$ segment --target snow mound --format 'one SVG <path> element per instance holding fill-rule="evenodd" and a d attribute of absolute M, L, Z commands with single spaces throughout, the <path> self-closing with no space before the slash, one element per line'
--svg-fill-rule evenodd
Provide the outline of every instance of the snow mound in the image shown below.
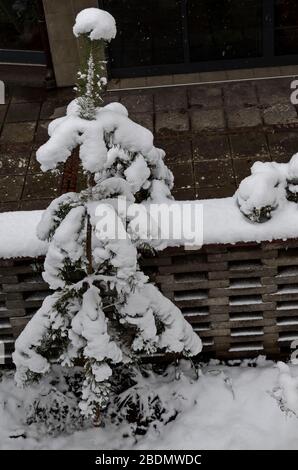
<path fill-rule="evenodd" d="M 117 32 L 116 27 L 115 19 L 111 14 L 106 11 L 96 8 L 88 8 L 83 10 L 77 15 L 75 24 L 73 28 L 74 35 L 78 37 L 83 34 L 89 34 L 89 38 L 92 40 L 101 40 L 109 41 L 115 37 Z"/>
<path fill-rule="evenodd" d="M 0 383 L 0 450 L 10 449 L 81 450 L 130 449 L 145 450 L 160 449 L 164 450 L 183 449 L 221 449 L 230 450 L 277 449 L 282 450 L 289 449 L 298 450 L 298 418 L 283 411 L 272 395 L 274 389 L 281 386 L 285 376 L 297 382 L 298 366 L 289 365 L 289 373 L 281 374 L 280 367 L 269 361 L 262 361 L 260 357 L 256 362 L 256 367 L 249 367 L 250 361 L 244 361 L 239 367 L 221 366 L 214 361 L 202 367 L 199 380 L 194 380 L 186 365 L 180 364 L 181 380 L 173 380 L 172 373 L 154 384 L 154 391 L 160 396 L 171 400 L 179 414 L 175 420 L 156 429 L 152 427 L 145 436 L 139 436 L 137 440 L 124 437 L 127 432 L 127 424 L 117 426 L 107 423 L 105 428 L 89 427 L 75 433 L 64 433 L 57 437 L 43 435 L 37 427 L 25 425 L 25 409 L 40 389 L 39 385 L 35 388 L 17 389 L 11 373 L 5 372 Z"/>
<path fill-rule="evenodd" d="M 37 226 L 42 217 L 43 211 L 20 211 L 18 212 L 9 212 L 0 214 L 0 258 L 14 258 L 27 256 L 30 257 L 44 256 L 47 251 L 48 245 L 47 243 L 38 239 L 36 233 Z"/>
<path fill-rule="evenodd" d="M 291 201 L 298 202 L 297 198 L 298 186 L 297 188 L 298 166 L 298 154 L 295 154 L 288 163 L 266 162 L 255 162 L 251 169 L 251 175 L 247 177 L 241 182 L 236 194 L 237 201 L 241 212 L 253 222 L 264 222 L 270 219 L 273 211 L 284 204 L 285 199 Z"/>

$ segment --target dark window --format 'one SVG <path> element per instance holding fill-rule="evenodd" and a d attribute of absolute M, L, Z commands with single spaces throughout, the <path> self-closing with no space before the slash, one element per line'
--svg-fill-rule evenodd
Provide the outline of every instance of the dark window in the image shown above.
<path fill-rule="evenodd" d="M 275 51 L 276 55 L 298 54 L 298 0 L 275 0 Z"/>
<path fill-rule="evenodd" d="M 298 59 L 298 0 L 99 0 L 99 5 L 111 12 L 116 19 L 118 32 L 117 38 L 110 44 L 110 57 L 111 75 L 115 77 L 177 73 L 189 72 L 296 64 Z"/>
<path fill-rule="evenodd" d="M 129 0 L 125 1 L 121 0 L 104 0 L 104 8 L 113 14 L 117 22 L 117 38 L 111 42 L 111 56 L 112 66 L 120 68 L 167 64 L 169 63 L 176 64 L 184 61 L 183 50 L 181 6 L 180 0 Z"/>
<path fill-rule="evenodd" d="M 246 58 L 262 56 L 262 0 L 188 0 L 188 27 L 190 58 L 191 62 L 211 60 Z"/>
<path fill-rule="evenodd" d="M 35 1 L 29 0 L 0 0 L 0 49 L 22 50 L 37 51 L 42 51 L 43 49 L 38 20 L 38 14 Z"/>

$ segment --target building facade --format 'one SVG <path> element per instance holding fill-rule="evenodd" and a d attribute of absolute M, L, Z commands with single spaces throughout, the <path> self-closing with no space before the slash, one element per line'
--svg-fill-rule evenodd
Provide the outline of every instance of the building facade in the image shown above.
<path fill-rule="evenodd" d="M 58 86 L 67 86 L 73 84 L 80 54 L 78 45 L 72 34 L 72 26 L 77 12 L 83 8 L 99 6 L 111 12 L 117 21 L 118 35 L 109 47 L 109 75 L 115 79 L 135 79 L 131 83 L 142 83 L 138 77 L 159 77 L 200 73 L 213 74 L 214 78 L 223 76 L 219 72 L 247 70 L 239 75 L 243 78 L 250 78 L 249 70 L 259 68 L 278 68 L 287 66 L 298 64 L 298 2 L 294 0 L 148 0 L 141 1 L 135 0 L 2 0 L 0 6 L 0 64 L 27 64 L 52 68 L 54 72 Z M 160 83 L 154 79 L 153 83 Z"/>

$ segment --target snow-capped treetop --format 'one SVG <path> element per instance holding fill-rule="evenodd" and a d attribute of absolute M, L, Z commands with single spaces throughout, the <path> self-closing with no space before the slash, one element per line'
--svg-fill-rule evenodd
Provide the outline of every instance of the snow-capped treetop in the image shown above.
<path fill-rule="evenodd" d="M 74 35 L 78 37 L 83 34 L 91 33 L 89 35 L 90 40 L 102 40 L 109 41 L 115 37 L 117 32 L 116 27 L 115 19 L 111 14 L 106 11 L 96 8 L 88 8 L 83 10 L 77 15 L 75 24 L 73 28 Z"/>

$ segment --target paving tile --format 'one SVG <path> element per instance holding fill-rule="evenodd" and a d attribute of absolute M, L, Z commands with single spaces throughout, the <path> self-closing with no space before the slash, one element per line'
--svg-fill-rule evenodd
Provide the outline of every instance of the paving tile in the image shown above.
<path fill-rule="evenodd" d="M 167 112 L 157 113 L 155 117 L 155 131 L 158 133 L 167 133 L 175 131 L 181 132 L 189 130 L 189 119 L 187 111 L 181 112 L 174 111 L 172 112 Z"/>
<path fill-rule="evenodd" d="M 39 162 L 36 159 L 36 151 L 38 150 L 39 146 L 40 145 L 34 145 L 32 150 L 28 167 L 28 173 L 31 174 L 37 173 L 41 173 L 41 170 Z"/>
<path fill-rule="evenodd" d="M 252 107 L 242 108 L 227 108 L 226 111 L 228 126 L 230 129 L 239 128 L 245 128 L 261 126 L 262 124 L 261 115 L 260 111 L 256 105 Z"/>
<path fill-rule="evenodd" d="M 264 121 L 266 125 L 281 125 L 294 124 L 298 124 L 298 119 L 297 112 L 294 106 L 290 103 L 278 103 L 271 106 L 265 107 L 263 110 L 263 115 Z"/>
<path fill-rule="evenodd" d="M 40 103 L 33 102 L 31 103 L 21 103 L 11 104 L 9 107 L 6 118 L 6 122 L 13 123 L 18 122 L 35 121 L 38 119 L 40 110 Z"/>
<path fill-rule="evenodd" d="M 134 77 L 130 78 L 122 78 L 120 81 L 120 87 L 121 89 L 130 88 L 139 88 L 146 87 L 147 85 L 147 77 Z"/>
<path fill-rule="evenodd" d="M 230 196 L 235 192 L 236 186 L 250 171 L 251 165 L 257 160 L 265 160 L 288 161 L 292 154 L 298 152 L 298 130 L 271 132 L 269 127 L 279 125 L 298 124 L 296 111 L 289 102 L 291 79 L 245 82 L 247 83 L 195 85 L 191 86 L 133 91 L 125 91 L 107 92 L 105 102 L 121 101 L 127 107 L 133 120 L 153 131 L 153 123 L 158 134 L 154 144 L 167 151 L 165 161 L 173 171 L 175 178 L 174 196 L 179 200 L 199 199 Z M 53 198 L 60 194 L 63 166 L 59 166 L 59 174 L 41 173 L 40 166 L 35 157 L 36 150 L 47 138 L 47 127 L 50 120 L 65 115 L 65 106 L 75 96 L 72 89 L 68 88 L 46 92 L 34 89 L 9 89 L 12 102 L 7 121 L 4 123 L 0 143 L 0 211 L 9 210 L 28 210 L 45 208 Z M 261 126 L 263 114 L 267 128 L 269 144 L 268 150 L 265 134 L 260 130 L 251 128 Z M 173 77 L 154 77 L 154 84 L 173 83 Z M 85 188 L 85 176 L 79 173 L 77 179 L 79 189 Z M 229 136 L 218 132 L 226 129 L 226 117 L 232 131 Z M 7 107 L 0 107 L 0 129 Z M 41 105 L 40 120 L 36 126 L 36 111 Z M 157 111 L 154 120 L 153 111 L 153 94 Z M 191 121 L 193 136 L 189 135 Z M 260 103 L 256 101 L 255 89 Z M 225 111 L 223 107 L 223 95 L 225 103 Z M 23 122 L 7 122 L 18 120 Z M 70 170 L 75 173 L 73 166 Z M 190 105 L 189 115 L 187 109 Z M 231 148 L 233 161 L 230 154 Z"/>
<path fill-rule="evenodd" d="M 273 161 L 282 162 L 288 162 L 292 156 L 294 154 L 298 152 L 298 129 L 297 131 L 287 132 L 276 132 L 272 134 L 268 134 L 268 138 L 271 157 Z"/>
<path fill-rule="evenodd" d="M 207 135 L 203 136 L 197 136 L 192 139 L 193 155 L 194 161 L 207 160 L 229 159 L 230 157 L 229 143 L 226 136 L 214 135 L 210 136 Z"/>
<path fill-rule="evenodd" d="M 227 72 L 227 76 L 229 80 L 238 80 L 252 78 L 254 77 L 254 74 L 253 69 L 239 69 L 235 70 L 228 70 Z"/>
<path fill-rule="evenodd" d="M 237 184 L 239 185 L 242 180 L 246 177 L 251 174 L 251 168 L 254 163 L 258 161 L 270 161 L 270 159 L 268 155 L 266 159 L 266 157 L 259 158 L 261 157 L 240 158 L 234 158 L 233 161 L 234 171 Z"/>
<path fill-rule="evenodd" d="M 75 91 L 74 91 L 73 87 L 62 87 L 57 89 L 49 90 L 46 93 L 46 101 L 65 102 L 63 103 L 67 104 L 74 99 L 75 99 L 76 95 Z M 67 64 L 68 67 L 71 64 Z"/>
<path fill-rule="evenodd" d="M 193 86 L 188 88 L 188 92 L 189 102 L 190 106 L 195 106 L 202 107 L 207 109 L 220 108 L 223 106 L 222 87 L 217 85 L 199 85 L 197 86 Z"/>
<path fill-rule="evenodd" d="M 58 118 L 65 116 L 66 112 L 67 103 L 64 101 L 55 101 L 47 100 L 41 105 L 40 119 L 45 120 L 50 120 Z"/>
<path fill-rule="evenodd" d="M 130 119 L 153 132 L 154 130 L 153 118 L 153 114 L 149 113 L 145 112 L 147 113 L 130 113 L 129 115 Z"/>
<path fill-rule="evenodd" d="M 248 82 L 241 82 L 239 83 L 233 83 L 227 84 L 223 87 L 224 101 L 226 106 L 235 108 L 235 107 L 239 106 L 239 107 L 256 105 L 258 101 L 257 100 L 257 96 L 255 87 L 254 83 Z"/>
<path fill-rule="evenodd" d="M 194 179 L 192 163 L 190 162 L 186 162 L 188 163 L 178 164 L 168 164 L 169 167 L 173 173 L 174 177 L 174 189 L 177 190 L 178 188 L 182 188 L 186 189 L 189 188 L 194 187 Z"/>
<path fill-rule="evenodd" d="M 180 188 L 172 190 L 172 194 L 177 201 L 184 201 L 193 200 L 197 197 L 196 196 L 195 188 Z"/>
<path fill-rule="evenodd" d="M 26 173 L 29 162 L 31 149 L 31 144 L 0 144 L 0 175 L 23 175 Z"/>
<path fill-rule="evenodd" d="M 223 71 L 206 72 L 202 72 L 200 75 L 201 81 L 204 82 L 223 81 L 228 79 L 228 77 L 227 72 L 223 70 Z"/>
<path fill-rule="evenodd" d="M 207 160 L 194 163 L 195 179 L 197 188 L 203 188 L 217 186 L 225 186 L 229 185 L 234 184 L 234 175 L 233 170 L 232 163 L 231 159 L 227 160 L 217 160 L 216 166 L 212 160 Z"/>
<path fill-rule="evenodd" d="M 276 66 L 277 67 L 258 67 L 253 69 L 253 73 L 254 77 L 259 78 L 277 77 L 281 75 L 281 68 Z"/>
<path fill-rule="evenodd" d="M 18 85 L 11 88 L 11 102 L 14 103 L 22 103 L 41 102 L 45 100 L 47 92 L 46 91 L 44 87 L 23 87 Z"/>
<path fill-rule="evenodd" d="M 166 152 L 165 161 L 166 164 L 174 164 L 187 162 L 192 160 L 192 153 L 191 144 L 190 140 L 180 139 L 176 140 L 168 139 L 161 141 L 155 141 L 155 146 L 162 148 Z"/>
<path fill-rule="evenodd" d="M 278 103 L 290 103 L 290 96 L 292 91 L 290 86 L 292 79 L 290 78 L 281 78 L 283 79 L 265 80 L 260 80 L 256 82 L 258 96 L 260 104 L 267 105 L 272 105 Z"/>
<path fill-rule="evenodd" d="M 27 122 L 25 123 L 5 123 L 2 132 L 0 140 L 2 142 L 27 143 L 33 142 L 36 124 L 35 122 Z"/>
<path fill-rule="evenodd" d="M 223 130 L 225 127 L 225 122 L 224 113 L 223 109 L 191 109 L 190 112 L 191 123 L 191 127 L 193 131 L 218 130 Z"/>
<path fill-rule="evenodd" d="M 9 105 L 11 101 L 12 97 L 13 89 L 14 87 L 9 83 L 5 80 L 4 79 L 5 83 L 5 105 Z M 1 64 L 0 67 L 0 74 L 2 77 L 1 70 Z M 11 67 L 12 66 L 8 67 L 11 68 Z M 3 77 L 2 78 L 3 80 Z"/>
<path fill-rule="evenodd" d="M 21 197 L 25 176 L 6 175 L 8 176 L 0 176 L 0 202 L 13 201 L 18 201 Z"/>
<path fill-rule="evenodd" d="M 114 90 L 118 90 L 120 89 L 120 85 L 121 83 L 120 79 L 113 79 L 108 82 L 107 90 L 109 91 Z"/>
<path fill-rule="evenodd" d="M 27 200 L 22 200 L 19 205 L 19 209 L 22 210 L 26 211 L 37 210 L 43 210 L 47 208 L 53 199 L 54 198 L 49 199 L 45 198 L 46 199 L 39 198 L 41 199 Z"/>
<path fill-rule="evenodd" d="M 46 142 L 49 138 L 48 131 L 48 127 L 51 122 L 51 120 L 40 120 L 38 123 L 34 141 L 41 144 Z"/>
<path fill-rule="evenodd" d="M 106 92 L 104 95 L 103 99 L 104 99 L 103 105 L 105 106 L 106 105 L 113 102 L 120 102 L 120 94 L 119 94 L 115 92 Z"/>
<path fill-rule="evenodd" d="M 196 188 L 196 199 L 209 199 L 220 198 L 229 197 L 233 196 L 236 190 L 236 186 L 235 184 L 231 184 L 227 186 L 215 186 L 207 188 Z"/>
<path fill-rule="evenodd" d="M 23 199 L 27 199 L 34 200 L 41 198 L 53 198 L 59 196 L 61 187 L 62 177 L 54 173 L 46 172 L 48 173 L 41 173 L 27 176 L 26 179 L 23 197 Z"/>
<path fill-rule="evenodd" d="M 156 112 L 183 109 L 187 109 L 187 89 L 184 87 L 170 87 L 172 88 L 163 89 L 159 90 L 154 93 L 154 103 Z"/>
<path fill-rule="evenodd" d="M 0 202 L 0 213 L 13 211 L 17 211 L 19 207 L 19 203 L 17 202 Z"/>
<path fill-rule="evenodd" d="M 2 105 L 1 103 L 0 108 L 0 127 L 3 122 L 5 118 L 7 110 L 7 105 Z"/>
<path fill-rule="evenodd" d="M 233 158 L 239 158 L 256 157 L 263 158 L 269 157 L 269 149 L 267 144 L 266 135 L 262 133 L 250 132 L 246 132 L 241 134 L 230 134 L 230 140 Z"/>
<path fill-rule="evenodd" d="M 298 76 L 298 66 L 296 65 L 290 65 L 288 66 L 282 66 L 280 67 L 281 73 L 285 75 L 289 75 Z"/>
<path fill-rule="evenodd" d="M 129 113 L 148 112 L 153 113 L 153 94 L 147 93 L 136 93 L 132 94 L 125 94 L 121 95 L 120 102 L 127 108 Z"/>
<path fill-rule="evenodd" d="M 188 73 L 184 74 L 177 74 L 173 75 L 173 83 L 176 84 L 182 84 L 199 83 L 201 80 L 201 74 L 199 73 Z"/>
<path fill-rule="evenodd" d="M 173 75 L 163 75 L 161 76 L 150 76 L 146 77 L 147 86 L 152 87 L 156 86 L 169 85 L 173 84 Z"/>

